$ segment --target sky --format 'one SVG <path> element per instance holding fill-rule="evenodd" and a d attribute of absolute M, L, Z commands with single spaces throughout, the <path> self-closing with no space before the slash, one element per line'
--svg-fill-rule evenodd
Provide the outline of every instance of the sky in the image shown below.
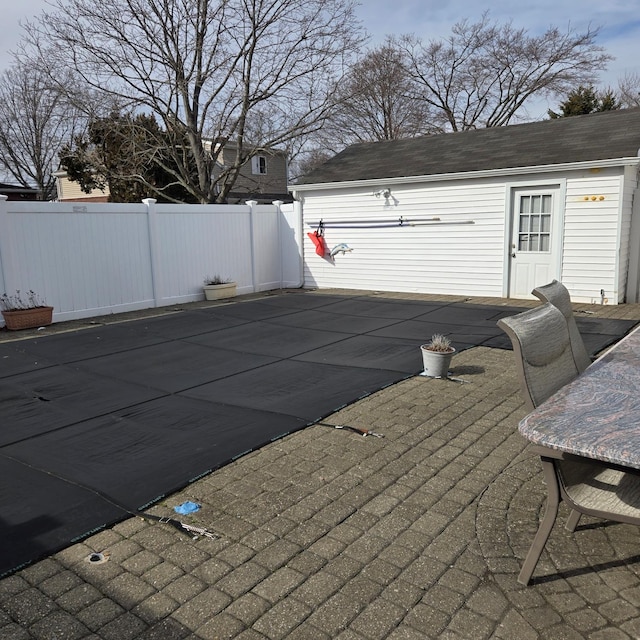
<path fill-rule="evenodd" d="M 628 73 L 640 73 L 640 6 L 637 0 L 532 0 L 528 3 L 516 0 L 497 0 L 473 3 L 467 0 L 362 0 L 358 13 L 363 24 L 371 36 L 373 43 L 382 42 L 387 34 L 399 35 L 412 33 L 426 40 L 443 38 L 450 35 L 453 24 L 465 19 L 472 23 L 480 20 L 487 10 L 490 20 L 502 24 L 511 22 L 515 28 L 527 30 L 530 35 L 540 35 L 552 26 L 564 30 L 569 28 L 582 32 L 590 26 L 601 28 L 596 43 L 616 58 L 609 63 L 607 73 L 601 74 L 597 87 L 617 89 L 618 81 Z M 544 118 L 548 108 L 558 109 L 558 103 L 538 105 L 539 113 L 531 113 L 532 119 Z"/>
<path fill-rule="evenodd" d="M 531 35 L 540 35 L 550 26 L 565 29 L 569 27 L 582 31 L 589 26 L 602 28 L 597 43 L 616 58 L 610 63 L 608 71 L 600 77 L 599 86 L 616 88 L 618 81 L 627 73 L 640 73 L 640 15 L 638 0 L 532 0 L 528 3 L 511 0 L 497 0 L 476 3 L 469 0 L 361 0 L 357 13 L 363 25 L 371 36 L 370 44 L 374 45 L 383 41 L 386 35 L 399 35 L 413 33 L 426 39 L 446 37 L 455 23 L 464 19 L 475 22 L 487 11 L 491 20 L 501 23 L 511 21 L 514 27 L 527 29 Z M 3 0 L 3 15 L 0 24 L 0 71 L 11 65 L 10 51 L 16 48 L 23 33 L 21 24 L 34 18 L 49 7 L 46 0 Z"/>

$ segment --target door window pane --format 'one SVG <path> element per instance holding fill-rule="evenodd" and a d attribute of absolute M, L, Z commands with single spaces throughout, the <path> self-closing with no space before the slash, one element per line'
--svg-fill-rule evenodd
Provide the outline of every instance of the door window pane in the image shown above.
<path fill-rule="evenodd" d="M 517 247 L 519 251 L 532 252 L 550 252 L 552 195 L 547 194 L 538 195 L 521 195 L 520 198 Z"/>
<path fill-rule="evenodd" d="M 540 230 L 540 216 L 534 215 L 535 216 L 531 216 L 530 229 L 533 232 L 539 232 Z"/>

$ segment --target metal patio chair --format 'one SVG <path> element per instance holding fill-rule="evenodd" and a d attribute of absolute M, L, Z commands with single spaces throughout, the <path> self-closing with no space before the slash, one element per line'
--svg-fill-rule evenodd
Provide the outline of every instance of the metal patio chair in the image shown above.
<path fill-rule="evenodd" d="M 574 359 L 571 347 L 569 329 L 563 313 L 554 305 L 549 302 L 535 308 L 500 320 L 496 323 L 509 337 L 513 347 L 520 376 L 521 389 L 529 410 L 533 410 L 563 386 L 577 377 L 580 373 Z"/>
<path fill-rule="evenodd" d="M 576 456 L 534 445 L 532 450 L 540 456 L 548 495 L 545 513 L 521 569 L 517 582 L 524 585 L 528 584 L 556 520 L 560 501 L 564 499 L 572 510 L 565 526 L 570 531 L 574 531 L 582 514 L 622 522 L 640 525 L 640 476 L 596 460 Z M 512 342 L 523 393 L 529 409 L 534 409 L 561 388 L 579 375 L 572 351 L 569 330 L 563 313 L 550 302 L 539 307 L 498 321 L 498 326 L 506 332 Z"/>
<path fill-rule="evenodd" d="M 551 283 L 539 287 L 535 287 L 531 293 L 543 302 L 549 302 L 558 308 L 563 314 L 568 325 L 571 347 L 574 359 L 579 372 L 583 371 L 591 364 L 592 360 L 587 351 L 575 320 L 573 313 L 569 291 L 562 283 L 554 279 Z"/>

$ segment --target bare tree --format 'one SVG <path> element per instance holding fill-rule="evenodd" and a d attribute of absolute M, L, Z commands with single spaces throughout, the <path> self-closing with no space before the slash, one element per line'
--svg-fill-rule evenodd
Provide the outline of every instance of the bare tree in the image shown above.
<path fill-rule="evenodd" d="M 445 40 L 432 40 L 426 43 L 414 36 L 404 36 L 394 41 L 404 50 L 410 74 L 420 86 L 420 95 L 436 116 L 434 123 L 443 131 L 507 125 L 526 107 L 532 96 L 541 97 L 565 95 L 575 86 L 592 84 L 611 58 L 595 42 L 599 30 L 589 28 L 581 34 L 569 28 L 565 33 L 553 26 L 540 36 L 530 36 L 525 29 L 516 29 L 509 23 L 502 25 L 490 23 L 486 12 L 479 22 L 472 24 L 465 20 L 454 25 L 451 36 Z"/>
<path fill-rule="evenodd" d="M 329 126 L 325 131 L 337 145 L 343 147 L 351 143 L 389 140 L 413 137 L 429 132 L 429 109 L 427 103 L 417 96 L 417 88 L 408 73 L 402 51 L 389 42 L 368 52 L 355 64 L 346 77 L 340 91 L 341 101 L 329 121 Z"/>
<path fill-rule="evenodd" d="M 364 53 L 348 72 L 338 88 L 338 102 L 320 130 L 309 136 L 299 140 L 291 146 L 290 165 L 293 181 L 299 177 L 351 144 L 408 138 L 433 132 L 430 125 L 429 105 L 418 96 L 418 88 L 406 69 L 403 51 L 388 41 L 386 43 Z"/>
<path fill-rule="evenodd" d="M 54 51 L 56 68 L 70 67 L 88 86 L 101 93 L 109 95 L 122 106 L 133 107 L 156 116 L 169 138 L 171 159 L 162 167 L 199 202 L 224 202 L 243 165 L 266 148 L 282 144 L 320 126 L 335 100 L 336 81 L 364 41 L 354 11 L 355 0 L 144 0 L 58 0 L 53 11 L 43 14 L 36 25 L 31 25 L 29 46 L 36 51 Z M 216 169 L 216 163 L 226 142 L 232 141 L 236 153 L 234 162 Z"/>
<path fill-rule="evenodd" d="M 624 108 L 640 107 L 640 74 L 636 72 L 632 73 L 627 73 L 619 82 L 618 91 L 621 103 Z"/>
<path fill-rule="evenodd" d="M 42 199 L 47 200 L 55 196 L 55 180 L 53 173 L 57 168 L 58 153 L 62 145 L 70 140 L 82 121 L 79 113 L 49 81 L 45 73 L 17 60 L 14 65 L 0 77 L 0 167 L 7 176 L 22 186 L 37 188 Z"/>

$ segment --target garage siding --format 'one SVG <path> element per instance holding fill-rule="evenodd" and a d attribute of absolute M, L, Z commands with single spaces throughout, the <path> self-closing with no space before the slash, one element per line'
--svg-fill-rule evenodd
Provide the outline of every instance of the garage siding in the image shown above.
<path fill-rule="evenodd" d="M 392 184 L 390 198 L 375 194 L 386 186 L 382 180 L 379 185 L 305 190 L 299 194 L 303 197 L 304 245 L 304 274 L 306 287 L 334 288 L 501 297 L 508 288 L 505 230 L 510 228 L 510 193 L 515 184 L 539 187 L 565 185 L 565 200 L 559 204 L 563 215 L 563 238 L 561 266 L 558 276 L 569 289 L 574 301 L 600 303 L 603 297 L 609 305 L 624 301 L 627 277 L 632 200 L 637 183 L 635 167 L 614 167 L 568 170 L 547 173 L 446 180 L 422 183 Z M 325 239 L 328 249 L 345 242 L 353 251 L 333 258 L 317 256 L 307 233 L 313 231 L 321 219 L 325 224 Z M 401 218 L 405 221 L 439 218 L 432 224 L 383 227 L 385 223 L 392 224 Z M 331 223 L 362 220 L 360 228 L 339 228 Z"/>
<path fill-rule="evenodd" d="M 602 301 L 601 290 L 608 304 L 617 304 L 624 297 L 624 284 L 620 289 L 620 243 L 618 222 L 620 217 L 622 173 L 620 169 L 610 169 L 605 171 L 580 173 L 567 180 L 567 187 L 565 211 L 562 280 L 571 292 L 575 300 L 598 303 Z"/>
<path fill-rule="evenodd" d="M 331 258 L 316 256 L 313 244 L 305 233 L 305 287 L 332 287 L 388 291 L 441 293 L 467 295 L 471 290 L 477 295 L 500 296 L 502 291 L 505 206 L 505 185 L 489 181 L 466 181 L 453 184 L 430 184 L 428 188 L 421 186 L 392 186 L 390 198 L 374 195 L 374 190 L 368 191 L 349 189 L 306 194 L 304 205 L 305 232 L 311 232 L 316 228 L 311 223 L 325 222 L 325 240 L 329 250 L 339 243 L 346 243 L 354 251 Z M 377 226 L 394 223 L 401 218 L 408 221 L 436 218 L 440 220 L 418 226 Z M 331 223 L 355 220 L 373 221 L 357 229 L 332 227 Z"/>

